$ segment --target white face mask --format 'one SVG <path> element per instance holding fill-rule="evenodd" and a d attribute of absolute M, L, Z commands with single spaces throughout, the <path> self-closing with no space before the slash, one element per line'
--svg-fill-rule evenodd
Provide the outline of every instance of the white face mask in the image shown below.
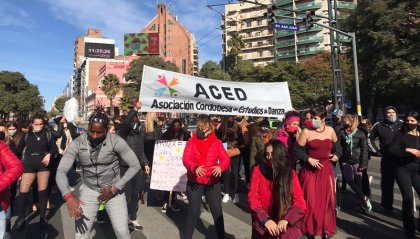
<path fill-rule="evenodd" d="M 34 128 L 33 131 L 37 133 L 41 131 L 42 130 L 42 126 L 41 128 Z"/>
<path fill-rule="evenodd" d="M 10 136 L 14 136 L 17 132 L 17 130 L 8 130 Z"/>
<path fill-rule="evenodd" d="M 313 129 L 317 129 L 321 127 L 322 123 L 322 120 L 318 120 L 312 119 L 312 127 Z"/>

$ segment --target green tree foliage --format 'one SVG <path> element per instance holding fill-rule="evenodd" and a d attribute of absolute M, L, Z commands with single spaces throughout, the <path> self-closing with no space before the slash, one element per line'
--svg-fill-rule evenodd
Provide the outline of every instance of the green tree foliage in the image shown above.
<path fill-rule="evenodd" d="M 26 118 L 30 113 L 41 109 L 43 105 L 43 100 L 38 90 L 37 86 L 30 84 L 23 74 L 18 72 L 0 71 L 0 112 L 1 116 L 5 118 L 10 112 L 14 112 L 18 114 L 22 118 Z"/>
<path fill-rule="evenodd" d="M 57 112 L 63 112 L 63 109 L 66 101 L 70 99 L 67 97 L 59 97 L 59 99 L 58 97 L 54 103 L 55 108 L 59 111 Z"/>
<path fill-rule="evenodd" d="M 219 64 L 213 61 L 209 61 L 204 64 L 203 65 L 199 73 L 199 76 L 202 77 L 210 79 L 221 80 L 225 80 L 230 81 L 231 79 L 229 74 L 224 72 Z"/>
<path fill-rule="evenodd" d="M 129 100 L 134 98 L 132 97 L 139 97 L 139 91 L 136 84 L 130 83 L 128 83 L 123 86 L 123 96 L 121 99 L 119 107 L 120 107 L 120 110 L 124 112 L 128 112 L 130 106 L 131 107 L 132 105 L 131 100 Z"/>
<path fill-rule="evenodd" d="M 235 66 L 238 62 L 238 56 L 241 50 L 241 49 L 245 47 L 245 44 L 242 38 L 243 38 L 240 34 L 239 36 L 239 32 L 235 32 L 230 35 L 230 39 L 228 40 L 227 44 L 229 48 L 229 55 L 233 55 L 235 60 Z"/>
<path fill-rule="evenodd" d="M 115 74 L 109 74 L 105 76 L 101 83 L 102 86 L 100 87 L 104 93 L 110 101 L 110 115 L 113 116 L 114 114 L 114 107 L 112 102 L 115 97 L 119 91 L 121 87 L 118 78 Z"/>
<path fill-rule="evenodd" d="M 179 68 L 174 64 L 168 61 L 164 61 L 161 57 L 157 56 L 148 56 L 146 57 L 142 57 L 135 60 L 130 63 L 130 67 L 125 75 L 126 82 L 132 83 L 135 84 L 138 89 L 140 89 L 141 84 L 142 80 L 143 70 L 143 66 L 145 65 L 165 70 L 179 72 Z"/>
<path fill-rule="evenodd" d="M 355 31 L 357 37 L 359 66 L 362 72 L 363 78 L 361 81 L 361 91 L 363 104 L 369 103 L 368 107 L 368 113 L 372 114 L 377 107 L 389 104 L 410 108 L 419 108 L 418 92 L 420 92 L 420 34 L 419 30 L 420 14 L 419 1 L 405 0 L 400 1 L 382 0 L 360 0 L 356 9 L 347 19 L 345 24 L 349 31 Z"/>

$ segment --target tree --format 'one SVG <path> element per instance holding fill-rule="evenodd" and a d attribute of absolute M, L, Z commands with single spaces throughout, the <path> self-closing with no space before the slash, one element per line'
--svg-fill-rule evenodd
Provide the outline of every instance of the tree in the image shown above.
<path fill-rule="evenodd" d="M 419 31 L 420 13 L 419 2 L 408 0 L 395 1 L 387 0 L 360 0 L 355 10 L 346 20 L 345 25 L 348 30 L 356 32 L 358 49 L 358 58 L 359 64 L 363 77 L 360 82 L 361 88 L 362 103 L 369 116 L 374 117 L 378 107 L 390 104 L 398 106 L 407 110 L 410 108 L 420 108 L 420 102 L 417 97 L 420 90 L 420 50 L 420 35 Z"/>
<path fill-rule="evenodd" d="M 222 70 L 220 65 L 217 63 L 213 61 L 207 61 L 207 62 L 203 64 L 201 69 L 200 70 L 199 76 L 202 77 L 210 79 L 219 80 L 225 80 L 230 81 L 231 79 L 230 75 Z"/>
<path fill-rule="evenodd" d="M 58 97 L 54 103 L 55 108 L 59 111 L 57 112 L 63 112 L 63 109 L 66 101 L 70 99 L 67 97 L 59 97 L 59 99 Z"/>
<path fill-rule="evenodd" d="M 135 97 L 139 97 L 139 89 L 138 89 L 136 84 L 130 83 L 128 83 L 123 86 L 123 95 L 121 99 L 119 107 L 122 112 L 128 112 L 130 107 L 132 106 L 132 102 L 131 99 L 133 99 Z"/>
<path fill-rule="evenodd" d="M 24 76 L 24 75 L 18 72 L 0 71 L 0 113 L 2 118 L 6 118 L 10 112 L 14 112 L 18 114 L 20 118 L 25 119 L 30 113 L 41 109 L 43 105 L 43 98 L 41 97 L 37 86 L 30 84 L 28 80 Z"/>
<path fill-rule="evenodd" d="M 174 64 L 168 61 L 164 61 L 161 57 L 157 56 L 148 56 L 146 57 L 142 57 L 135 60 L 130 63 L 130 66 L 126 74 L 124 75 L 127 82 L 135 84 L 138 89 L 140 90 L 142 79 L 143 70 L 143 66 L 145 65 L 165 70 L 179 72 L 179 68 Z"/>
<path fill-rule="evenodd" d="M 109 74 L 105 76 L 101 83 L 102 83 L 101 89 L 110 101 L 110 114 L 112 118 L 114 114 L 114 107 L 112 102 L 115 97 L 119 91 L 121 86 L 117 76 L 114 74 Z"/>
<path fill-rule="evenodd" d="M 238 62 L 238 56 L 242 48 L 246 47 L 245 46 L 244 42 L 241 35 L 239 35 L 239 32 L 235 32 L 230 35 L 230 39 L 228 40 L 227 44 L 230 49 L 229 50 L 229 54 L 234 56 L 235 58 L 235 66 Z"/>

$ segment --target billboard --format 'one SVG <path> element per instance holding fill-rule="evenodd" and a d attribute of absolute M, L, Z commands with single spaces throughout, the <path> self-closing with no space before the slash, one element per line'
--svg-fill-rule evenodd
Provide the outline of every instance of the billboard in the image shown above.
<path fill-rule="evenodd" d="M 113 44 L 96 43 L 90 42 L 86 42 L 85 45 L 84 57 L 94 58 L 113 59 L 115 58 L 115 45 Z"/>
<path fill-rule="evenodd" d="M 130 55 L 155 54 L 159 54 L 159 33 L 132 33 L 130 34 L 125 34 L 124 37 L 124 54 L 126 55 Z"/>

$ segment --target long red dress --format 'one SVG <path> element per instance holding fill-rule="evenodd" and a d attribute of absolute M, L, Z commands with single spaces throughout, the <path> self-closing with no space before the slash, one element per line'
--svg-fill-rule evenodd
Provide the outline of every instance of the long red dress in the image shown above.
<path fill-rule="evenodd" d="M 307 209 L 303 220 L 302 231 L 311 235 L 318 236 L 325 234 L 332 236 L 336 233 L 336 218 L 335 209 L 336 205 L 335 198 L 335 190 L 333 169 L 331 161 L 329 159 L 329 155 L 333 146 L 332 140 L 328 139 L 314 139 L 306 143 L 306 150 L 309 157 L 320 160 L 323 166 L 320 170 L 316 169 L 307 162 L 301 170 L 301 182 L 305 200 L 307 205 Z"/>

